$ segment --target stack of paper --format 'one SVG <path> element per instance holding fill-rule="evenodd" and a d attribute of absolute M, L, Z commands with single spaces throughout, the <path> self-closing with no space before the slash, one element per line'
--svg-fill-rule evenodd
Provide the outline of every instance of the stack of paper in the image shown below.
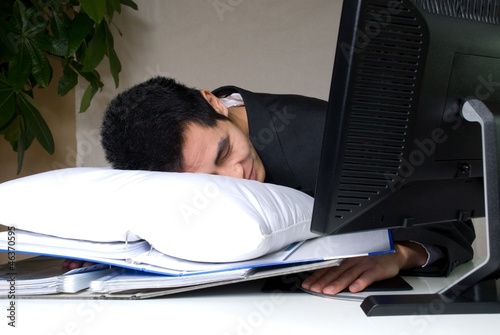
<path fill-rule="evenodd" d="M 75 293 L 87 288 L 92 281 L 101 278 L 115 271 L 110 266 L 98 264 L 83 268 L 68 270 L 62 268 L 62 259 L 41 256 L 34 258 L 28 259 L 18 262 L 14 269 L 8 264 L 0 266 L 0 296 L 19 296 L 60 293 Z"/>
<path fill-rule="evenodd" d="M 204 263 L 188 261 L 168 256 L 157 251 L 145 241 L 102 243 L 68 239 L 16 230 L 16 253 L 28 253 L 48 255 L 61 259 L 52 258 L 49 265 L 45 259 L 25 265 L 24 261 L 15 263 L 16 268 L 13 272 L 12 266 L 0 268 L 0 281 L 4 284 L 10 276 L 14 276 L 16 283 L 16 294 L 23 295 L 50 294 L 60 292 L 76 292 L 85 288 L 88 295 L 110 296 L 122 292 L 127 292 L 123 297 L 137 297 L 137 291 L 154 291 L 152 295 L 172 293 L 197 288 L 309 270 L 329 266 L 339 265 L 343 258 L 393 252 L 393 244 L 389 230 L 381 230 L 349 234 L 325 236 L 293 244 L 282 250 L 254 259 L 240 262 L 224 263 Z M 68 272 L 61 271 L 61 265 L 64 258 L 80 259 L 101 264 L 101 267 L 90 267 Z M 8 251 L 7 232 L 0 233 L 0 250 Z M 52 271 L 51 274 L 35 271 L 33 266 Z M 0 296 L 5 297 L 7 287 L 0 286 Z"/>

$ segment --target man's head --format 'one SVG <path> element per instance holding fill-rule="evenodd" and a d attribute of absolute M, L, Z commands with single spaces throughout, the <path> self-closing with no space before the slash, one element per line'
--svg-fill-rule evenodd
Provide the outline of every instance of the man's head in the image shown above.
<path fill-rule="evenodd" d="M 108 160 L 114 168 L 121 169 L 178 172 L 199 172 L 225 175 L 249 179 L 264 180 L 265 172 L 261 161 L 250 142 L 248 134 L 232 122 L 229 111 L 211 92 L 187 87 L 170 78 L 156 77 L 133 87 L 120 94 L 112 100 L 105 113 L 101 129 L 101 142 Z"/>
<path fill-rule="evenodd" d="M 157 77 L 134 86 L 121 93 L 112 100 L 104 115 L 101 130 L 101 142 L 108 160 L 114 168 L 121 169 L 167 171 L 180 171 L 182 166 L 182 151 L 183 133 L 187 124 L 193 122 L 204 126 L 213 127 L 218 120 L 227 120 L 225 116 L 216 112 L 198 90 L 187 87 L 169 78 Z"/>

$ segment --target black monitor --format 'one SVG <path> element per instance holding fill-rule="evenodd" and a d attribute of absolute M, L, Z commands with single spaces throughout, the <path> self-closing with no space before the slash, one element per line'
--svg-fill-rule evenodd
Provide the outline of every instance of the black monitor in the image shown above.
<path fill-rule="evenodd" d="M 487 266 L 459 283 L 460 287 L 430 298 L 454 300 L 471 286 L 486 278 L 497 277 L 500 269 L 500 239 L 497 156 L 495 133 L 495 112 L 500 101 L 500 0 L 393 0 L 344 0 L 336 52 L 311 228 L 314 232 L 328 234 L 446 222 L 486 216 L 489 227 L 490 248 L 493 255 Z M 414 309 L 401 309 L 401 304 L 408 305 L 408 298 L 396 308 L 380 308 L 380 313 L 406 314 Z M 454 304 L 443 313 L 473 312 L 470 308 L 462 310 Z M 500 304 L 496 301 L 496 312 L 500 312 Z"/>

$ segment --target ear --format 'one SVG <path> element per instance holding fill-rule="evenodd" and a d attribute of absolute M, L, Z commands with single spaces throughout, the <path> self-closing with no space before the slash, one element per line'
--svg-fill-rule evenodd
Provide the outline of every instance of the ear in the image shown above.
<path fill-rule="evenodd" d="M 227 107 L 223 104 L 221 100 L 208 90 L 204 89 L 200 91 L 202 95 L 213 108 L 219 113 L 223 115 L 228 116 L 229 111 Z"/>

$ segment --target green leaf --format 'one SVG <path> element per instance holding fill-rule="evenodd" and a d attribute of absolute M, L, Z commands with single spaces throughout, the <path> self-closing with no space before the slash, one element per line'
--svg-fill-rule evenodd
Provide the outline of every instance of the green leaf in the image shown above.
<path fill-rule="evenodd" d="M 52 9 L 52 14 L 50 22 L 50 26 L 52 33 L 55 38 L 68 38 L 68 23 L 64 16 L 62 17 L 59 16 L 58 13 L 53 10 Z"/>
<path fill-rule="evenodd" d="M 22 168 L 24 157 L 25 152 L 29 147 L 33 140 L 33 135 L 25 126 L 25 121 L 22 115 L 18 114 L 12 121 L 9 125 L 4 131 L 4 136 L 6 140 L 10 142 L 12 149 L 18 153 L 17 158 L 18 164 L 17 173 L 19 174 Z"/>
<path fill-rule="evenodd" d="M 115 49 L 110 49 L 108 52 L 108 56 L 110 67 L 110 71 L 113 77 L 116 89 L 119 85 L 119 72 L 120 74 L 122 68 L 119 59 L 114 50 Z"/>
<path fill-rule="evenodd" d="M 106 44 L 106 53 L 109 59 L 110 71 L 114 79 L 115 87 L 119 87 L 119 74 L 121 71 L 121 64 L 117 55 L 114 49 L 114 40 L 109 27 L 105 24 Z"/>
<path fill-rule="evenodd" d="M 32 62 L 30 54 L 23 43 L 18 47 L 18 53 L 10 60 L 8 70 L 8 80 L 16 91 L 20 91 L 23 89 L 27 82 L 32 69 Z"/>
<path fill-rule="evenodd" d="M 92 99 L 96 93 L 98 89 L 97 87 L 96 87 L 92 84 L 90 84 L 85 91 L 82 97 L 80 108 L 79 112 L 82 113 L 86 111 L 90 106 Z"/>
<path fill-rule="evenodd" d="M 0 129 L 2 129 L 11 121 L 15 114 L 15 93 L 13 89 L 5 79 L 3 76 L 0 76 Z"/>
<path fill-rule="evenodd" d="M 111 19 L 115 11 L 116 12 L 121 13 L 121 4 L 120 0 L 106 0 L 107 14 Z"/>
<path fill-rule="evenodd" d="M 130 0 L 120 0 L 121 4 L 125 5 L 135 10 L 138 10 L 138 6 L 137 5 L 134 1 Z"/>
<path fill-rule="evenodd" d="M 106 48 L 106 37 L 105 26 L 108 24 L 104 21 L 99 24 L 99 25 L 95 31 L 94 35 L 88 46 L 82 61 L 83 67 L 82 72 L 88 72 L 94 70 L 99 64 L 105 56 Z"/>
<path fill-rule="evenodd" d="M 21 128 L 21 135 L 17 141 L 11 143 L 13 150 L 17 152 L 17 163 L 18 161 L 17 175 L 21 172 L 24 160 L 25 152 L 30 146 L 33 141 L 34 137 L 31 131 L 25 127 L 25 121 L 21 115 L 19 115 L 20 124 Z"/>
<path fill-rule="evenodd" d="M 22 167 L 24 158 L 24 154 L 27 147 L 26 144 L 26 136 L 22 136 L 25 132 L 24 125 L 24 121 L 22 115 L 18 115 L 9 125 L 4 132 L 4 137 L 11 145 L 12 149 L 18 153 L 17 158 L 18 163 L 17 174 L 21 172 Z"/>
<path fill-rule="evenodd" d="M 44 50 L 53 55 L 64 57 L 68 54 L 68 45 L 69 43 L 68 38 L 55 38 L 41 34 L 36 36 L 34 40 L 37 45 L 40 40 L 43 40 L 42 36 L 47 37 L 47 41 L 49 42 L 48 46 L 50 46 L 50 48 Z"/>
<path fill-rule="evenodd" d="M 33 76 L 37 82 L 41 87 L 47 87 L 51 79 L 52 73 L 52 68 L 49 63 L 47 58 L 43 51 L 36 45 L 29 40 L 25 40 L 25 46 L 29 53 L 31 57 L 32 61 L 32 72 Z"/>
<path fill-rule="evenodd" d="M 38 141 L 42 146 L 48 153 L 53 154 L 55 148 L 54 146 L 54 142 L 51 131 L 42 116 L 38 110 L 34 101 L 28 94 L 22 92 L 19 96 L 19 105 L 21 112 L 25 119 L 26 123 L 26 128 L 32 131 L 33 134 Z"/>
<path fill-rule="evenodd" d="M 26 11 L 23 22 L 22 31 L 24 37 L 33 37 L 42 32 L 45 32 L 49 24 L 49 20 L 39 11 L 35 8 L 30 8 Z"/>
<path fill-rule="evenodd" d="M 68 36 L 68 27 L 67 22 L 56 13 L 57 12 L 52 11 L 52 17 L 50 22 L 50 26 L 53 36 L 54 37 L 50 37 L 45 33 L 37 35 L 37 39 L 42 39 L 40 35 L 49 37 L 48 42 L 50 42 L 51 50 L 45 50 L 58 56 L 66 56 L 68 52 L 69 39 Z"/>
<path fill-rule="evenodd" d="M 3 132 L 4 136 L 5 139 L 10 142 L 13 147 L 13 149 L 17 150 L 17 143 L 21 137 L 23 132 L 24 132 L 24 123 L 22 115 L 17 115 L 2 132 Z"/>
<path fill-rule="evenodd" d="M 106 1 L 102 0 L 80 0 L 81 7 L 85 10 L 85 11 L 95 22 L 99 24 L 103 19 L 106 12 Z"/>
<path fill-rule="evenodd" d="M 68 33 L 68 37 L 69 41 L 68 44 L 67 57 L 72 56 L 78 49 L 84 40 L 87 35 L 91 32 L 93 27 L 94 27 L 94 23 L 86 13 L 81 12 L 76 15 L 69 28 Z"/>
<path fill-rule="evenodd" d="M 99 73 L 95 70 L 90 72 L 83 72 L 81 71 L 81 67 L 78 66 L 79 64 L 73 61 L 71 64 L 72 68 L 74 69 L 91 84 L 97 89 L 101 89 L 104 85 L 100 79 Z"/>
<path fill-rule="evenodd" d="M 4 53 L 6 48 L 12 56 L 14 54 L 17 52 L 17 43 L 20 39 L 20 31 L 14 27 L 13 22 L 8 22 L 2 21 L 4 22 L 0 22 L 0 40 L 1 42 L 0 47 Z"/>
<path fill-rule="evenodd" d="M 35 137 L 33 133 L 30 129 L 29 127 L 24 127 L 24 130 L 21 137 L 20 141 L 23 146 L 24 149 L 28 149 L 31 145 Z M 27 121 L 24 121 L 24 125 L 26 122 Z"/>
<path fill-rule="evenodd" d="M 75 87 L 78 82 L 78 74 L 68 65 L 70 64 L 66 64 L 63 70 L 63 74 L 58 83 L 58 94 L 61 96 L 66 95 L 69 91 Z"/>
<path fill-rule="evenodd" d="M 18 154 L 18 167 L 16 173 L 19 174 L 22 170 L 23 163 L 24 159 L 24 154 L 26 149 L 26 145 L 25 145 L 23 140 L 19 140 L 21 141 L 18 141 L 17 149 L 16 150 Z"/>
<path fill-rule="evenodd" d="M 26 9 L 24 5 L 21 1 L 18 0 L 14 3 L 13 8 L 13 15 L 16 25 L 18 29 L 23 31 L 27 28 L 27 24 Z"/>

